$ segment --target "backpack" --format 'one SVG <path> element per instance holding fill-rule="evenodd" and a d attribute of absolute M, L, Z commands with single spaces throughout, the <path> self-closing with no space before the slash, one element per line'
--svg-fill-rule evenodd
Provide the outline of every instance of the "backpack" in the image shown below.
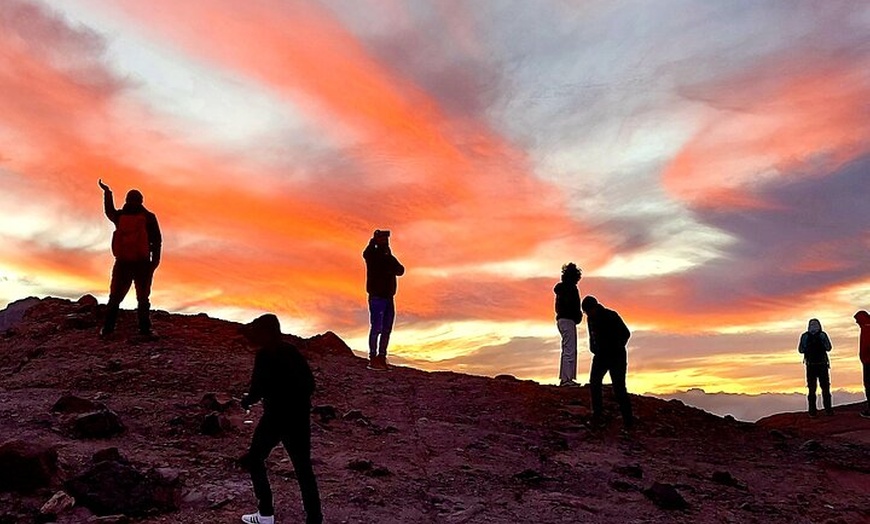
<path fill-rule="evenodd" d="M 822 338 L 822 332 L 820 331 L 816 333 L 808 333 L 807 336 L 805 350 L 805 360 L 807 364 L 827 364 L 827 349 Z"/>
<path fill-rule="evenodd" d="M 145 261 L 150 260 L 150 246 L 147 227 L 147 218 L 145 213 L 138 213 L 134 214 L 120 214 L 112 240 L 112 252 L 118 261 Z"/>

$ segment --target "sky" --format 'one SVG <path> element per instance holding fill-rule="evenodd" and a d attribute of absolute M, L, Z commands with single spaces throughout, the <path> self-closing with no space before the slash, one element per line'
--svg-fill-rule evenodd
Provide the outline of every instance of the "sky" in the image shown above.
<path fill-rule="evenodd" d="M 0 11 L 0 306 L 27 296 L 107 297 L 112 226 L 102 213 L 99 177 L 113 188 L 119 203 L 129 188 L 139 188 L 164 231 L 164 254 L 151 297 L 155 308 L 246 321 L 267 310 L 278 313 L 285 331 L 308 336 L 331 329 L 363 355 L 368 328 L 363 251 L 374 229 L 391 229 L 393 252 L 406 267 L 396 299 L 398 314 L 390 350 L 395 362 L 432 370 L 445 369 L 492 376 L 504 373 L 552 384 L 558 378 L 559 344 L 551 292 L 563 264 L 572 260 L 584 270 L 579 289 L 619 312 L 630 328 L 628 390 L 661 394 L 698 389 L 735 394 L 786 393 L 805 390 L 797 340 L 814 316 L 831 336 L 833 387 L 858 392 L 861 382 L 854 311 L 870 307 L 870 5 L 863 1 L 618 0 L 464 1 L 347 0 L 333 1 L 3 0 Z M 579 327 L 581 382 L 589 367 L 585 323 Z"/>

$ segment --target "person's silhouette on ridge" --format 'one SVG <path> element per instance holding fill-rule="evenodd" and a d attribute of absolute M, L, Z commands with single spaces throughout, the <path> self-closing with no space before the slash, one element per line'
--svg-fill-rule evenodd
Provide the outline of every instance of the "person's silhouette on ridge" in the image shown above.
<path fill-rule="evenodd" d="M 582 301 L 582 310 L 586 313 L 589 336 L 589 348 L 593 355 L 590 373 L 590 385 L 593 416 L 593 421 L 600 423 L 603 417 L 602 382 L 604 375 L 609 372 L 611 377 L 613 391 L 620 408 L 625 429 L 632 429 L 634 422 L 632 409 L 626 386 L 627 360 L 626 346 L 631 334 L 618 312 L 605 308 L 594 296 L 588 295 Z"/>
<path fill-rule="evenodd" d="M 314 377 L 307 362 L 295 346 L 283 341 L 278 318 L 272 314 L 264 314 L 239 330 L 249 344 L 257 349 L 249 392 L 241 400 L 242 407 L 248 411 L 253 404 L 263 400 L 263 413 L 253 435 L 249 450 L 241 461 L 250 473 L 255 495 L 258 500 L 257 513 L 242 515 L 242 521 L 249 524 L 275 524 L 273 496 L 264 461 L 279 443 L 283 444 L 292 462 L 301 493 L 307 524 L 321 524 L 323 520 L 319 492 L 311 461 L 311 445 L 310 422 L 311 397 L 315 389 Z"/>
<path fill-rule="evenodd" d="M 369 352 L 369 369 L 387 369 L 387 349 L 395 318 L 395 307 L 394 298 L 397 288 L 397 277 L 404 274 L 405 268 L 392 254 L 389 243 L 390 231 L 375 230 L 373 235 L 363 253 L 367 271 L 366 280 L 366 288 L 370 315 Z"/>
<path fill-rule="evenodd" d="M 808 330 L 801 335 L 798 347 L 798 352 L 804 355 L 804 363 L 806 367 L 806 375 L 808 391 L 808 412 L 810 416 L 817 416 L 817 399 L 816 395 L 817 383 L 821 387 L 823 404 L 826 414 L 833 415 L 832 401 L 830 388 L 829 361 L 827 353 L 833 348 L 828 336 L 822 329 L 821 322 L 814 318 L 808 321 Z"/>
<path fill-rule="evenodd" d="M 112 241 L 112 252 L 115 258 L 110 285 L 110 292 L 104 324 L 100 334 L 105 337 L 114 331 L 120 306 L 131 286 L 135 284 L 139 333 L 145 335 L 152 335 L 149 300 L 154 272 L 160 263 L 162 246 L 162 235 L 155 215 L 144 207 L 142 193 L 135 189 L 130 190 L 126 196 L 124 205 L 120 210 L 114 208 L 114 198 L 111 189 L 100 179 L 98 183 L 104 194 L 104 210 L 107 217 L 115 226 Z"/>
<path fill-rule="evenodd" d="M 580 295 L 577 285 L 582 276 L 581 271 L 572 261 L 562 266 L 561 281 L 554 286 L 556 321 L 558 330 L 561 336 L 561 355 L 559 372 L 560 386 L 577 386 L 576 380 L 577 356 L 577 326 L 582 320 L 583 315 L 581 309 Z"/>
<path fill-rule="evenodd" d="M 860 329 L 859 342 L 859 357 L 862 364 L 863 372 L 863 382 L 865 393 L 866 405 L 865 409 L 861 411 L 861 417 L 870 418 L 870 314 L 866 310 L 862 310 L 855 313 L 854 317 Z"/>

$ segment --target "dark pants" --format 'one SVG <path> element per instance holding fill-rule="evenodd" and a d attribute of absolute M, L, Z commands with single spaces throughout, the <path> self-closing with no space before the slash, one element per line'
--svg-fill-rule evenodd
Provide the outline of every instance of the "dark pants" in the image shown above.
<path fill-rule="evenodd" d="M 266 470 L 265 461 L 271 452 L 281 442 L 292 461 L 301 492 L 304 509 L 306 513 L 306 524 L 321 524 L 323 520 L 319 493 L 310 457 L 311 445 L 309 412 L 295 416 L 276 415 L 264 413 L 254 433 L 249 451 L 244 460 L 245 465 L 250 472 L 255 495 L 258 500 L 258 510 L 262 516 L 274 516 L 273 496 Z"/>
<path fill-rule="evenodd" d="M 817 383 L 821 387 L 823 404 L 826 411 L 832 410 L 832 401 L 830 387 L 830 379 L 828 363 L 822 363 L 820 364 L 807 364 L 806 369 L 808 393 L 808 405 L 810 414 L 817 412 L 817 402 L 816 395 Z"/>
<path fill-rule="evenodd" d="M 604 375 L 609 372 L 615 397 L 619 405 L 624 424 L 630 425 L 634 422 L 631 405 L 626 386 L 627 358 L 624 351 L 614 356 L 595 355 L 592 361 L 590 375 L 590 386 L 592 402 L 593 417 L 600 417 L 603 411 L 602 382 Z"/>
<path fill-rule="evenodd" d="M 371 325 L 369 337 L 369 355 L 372 359 L 377 356 L 386 357 L 387 353 L 387 349 L 395 317 L 395 305 L 392 297 L 386 298 L 371 296 L 369 298 L 370 321 Z"/>
<path fill-rule="evenodd" d="M 867 402 L 867 410 L 870 411 L 870 363 L 863 363 L 863 381 L 865 392 L 865 398 Z"/>
<path fill-rule="evenodd" d="M 112 332 L 115 327 L 121 303 L 130 289 L 131 285 L 135 283 L 135 291 L 138 304 L 137 308 L 139 331 L 144 332 L 150 332 L 151 327 L 150 312 L 150 304 L 149 300 L 154 271 L 149 260 L 132 262 L 116 261 L 113 267 L 110 288 L 110 293 L 104 325 L 104 332 Z"/>

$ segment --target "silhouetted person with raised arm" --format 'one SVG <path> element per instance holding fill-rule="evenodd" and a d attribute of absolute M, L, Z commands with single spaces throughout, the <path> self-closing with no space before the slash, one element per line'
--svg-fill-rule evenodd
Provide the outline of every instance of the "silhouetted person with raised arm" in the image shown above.
<path fill-rule="evenodd" d="M 126 196 L 124 206 L 120 209 L 114 208 L 114 198 L 111 189 L 100 179 L 98 183 L 104 193 L 104 210 L 107 217 L 115 226 L 112 241 L 112 252 L 115 258 L 110 285 L 110 293 L 104 325 L 100 333 L 104 337 L 114 332 L 120 305 L 132 285 L 134 285 L 138 304 L 137 309 L 139 333 L 144 335 L 153 336 L 150 317 L 150 295 L 154 272 L 161 262 L 162 235 L 155 215 L 144 207 L 142 193 L 135 189 L 130 190 Z"/>
<path fill-rule="evenodd" d="M 626 346 L 631 334 L 625 323 L 616 311 L 605 308 L 594 296 L 588 295 L 582 300 L 582 311 L 586 313 L 589 336 L 589 346 L 593 356 L 590 373 L 590 386 L 594 422 L 600 423 L 603 418 L 602 381 L 605 374 L 610 373 L 614 395 L 619 405 L 625 429 L 631 429 L 634 424 L 632 409 L 626 387 L 627 357 Z"/>
<path fill-rule="evenodd" d="M 582 320 L 580 296 L 577 285 L 582 276 L 581 271 L 572 261 L 562 266 L 561 281 L 554 286 L 556 321 L 561 337 L 561 356 L 559 374 L 560 386 L 577 386 L 576 379 L 577 357 L 577 326 Z"/>
<path fill-rule="evenodd" d="M 375 230 L 373 235 L 363 253 L 367 271 L 366 286 L 370 316 L 369 351 L 369 369 L 387 369 L 387 349 L 395 317 L 395 306 L 394 299 L 397 289 L 397 277 L 404 274 L 405 268 L 392 254 L 389 243 L 390 231 Z"/>
<path fill-rule="evenodd" d="M 806 367 L 806 375 L 808 391 L 808 411 L 810 416 L 817 416 L 817 399 L 816 395 L 817 385 L 821 388 L 824 409 L 827 415 L 833 415 L 832 401 L 830 387 L 829 362 L 828 353 L 833 348 L 828 336 L 822 329 L 821 322 L 814 318 L 808 321 L 808 330 L 801 335 L 798 348 L 799 353 L 804 355 L 804 363 Z"/>
<path fill-rule="evenodd" d="M 865 392 L 866 406 L 860 413 L 862 417 L 870 418 L 870 313 L 864 310 L 860 310 L 854 316 L 860 330 L 859 341 L 859 357 L 862 364 L 863 372 L 863 383 Z"/>
<path fill-rule="evenodd" d="M 266 458 L 279 443 L 283 444 L 292 462 L 301 492 L 306 518 L 306 524 L 320 524 L 323 520 L 319 493 L 310 455 L 311 451 L 310 420 L 311 398 L 315 388 L 314 377 L 307 362 L 295 346 L 283 341 L 278 318 L 272 314 L 265 314 L 239 329 L 249 344 L 258 349 L 255 359 L 250 389 L 241 402 L 243 408 L 249 410 L 252 405 L 263 400 L 263 413 L 255 430 L 249 450 L 243 459 L 243 464 L 250 472 L 255 495 L 258 500 L 258 509 L 256 513 L 244 515 L 242 521 L 249 524 L 274 524 L 274 513 L 273 496 L 265 465 Z"/>

